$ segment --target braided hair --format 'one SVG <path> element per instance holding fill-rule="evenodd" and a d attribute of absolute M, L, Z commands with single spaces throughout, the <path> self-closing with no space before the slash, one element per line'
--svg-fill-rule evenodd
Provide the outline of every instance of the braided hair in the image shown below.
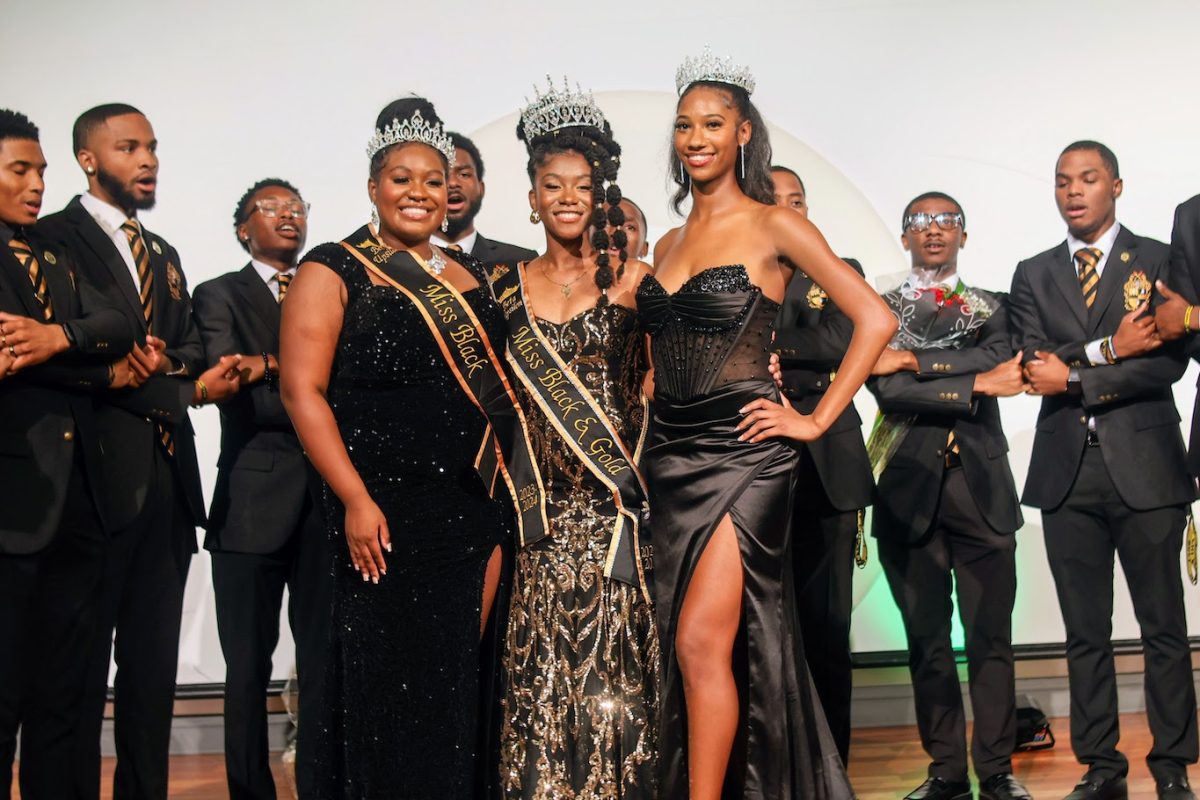
<path fill-rule="evenodd" d="M 559 129 L 528 138 L 522 124 L 518 123 L 517 138 L 525 143 L 529 156 L 527 172 L 532 185 L 538 168 L 554 155 L 570 152 L 583 156 L 590 166 L 592 181 L 591 244 L 597 252 L 594 280 L 601 293 L 597 304 L 602 306 L 608 303 L 607 290 L 624 275 L 627 253 L 628 236 L 621 228 L 625 221 L 625 216 L 619 205 L 622 199 L 621 191 L 616 182 L 620 161 L 621 148 L 612 136 L 611 126 L 605 121 L 603 129 L 592 126 L 576 126 Z M 611 244 L 619 250 L 619 263 L 614 271 L 608 250 Z M 616 228 L 610 240 L 607 229 L 608 225 Z"/>

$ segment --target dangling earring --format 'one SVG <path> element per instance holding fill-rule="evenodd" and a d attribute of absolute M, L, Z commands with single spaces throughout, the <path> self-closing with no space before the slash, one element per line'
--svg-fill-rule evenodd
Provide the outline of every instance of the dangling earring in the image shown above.
<path fill-rule="evenodd" d="M 372 203 L 371 212 L 371 222 L 372 226 L 378 230 L 380 223 L 377 207 Z"/>
<path fill-rule="evenodd" d="M 679 183 L 686 186 L 688 182 L 690 176 L 685 172 L 684 165 L 682 159 L 679 159 Z"/>
<path fill-rule="evenodd" d="M 745 154 L 744 144 L 739 144 L 739 150 L 740 168 L 741 172 L 740 177 L 744 180 L 746 174 L 745 169 L 744 153 Z"/>
<path fill-rule="evenodd" d="M 531 224 L 539 224 L 541 221 L 540 213 L 536 210 L 532 210 L 529 216 L 529 220 Z"/>
<path fill-rule="evenodd" d="M 444 233 L 448 231 L 448 216 L 445 216 L 442 221 L 440 226 L 440 230 Z"/>

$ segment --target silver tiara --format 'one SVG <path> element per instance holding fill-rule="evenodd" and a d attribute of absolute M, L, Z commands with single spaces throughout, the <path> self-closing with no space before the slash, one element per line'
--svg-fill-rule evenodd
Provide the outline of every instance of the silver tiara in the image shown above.
<path fill-rule="evenodd" d="M 741 65 L 735 65 L 730 57 L 717 57 L 707 44 L 699 57 L 687 57 L 676 72 L 677 94 L 682 95 L 686 88 L 692 84 L 701 81 L 709 81 L 727 84 L 742 88 L 749 94 L 753 93 L 756 82 L 748 67 Z"/>
<path fill-rule="evenodd" d="M 409 119 L 402 121 L 396 118 L 382 129 L 377 129 L 369 141 L 366 150 L 369 159 L 374 157 L 381 150 L 395 144 L 417 142 L 425 144 L 441 152 L 446 158 L 449 164 L 453 165 L 455 161 L 455 148 L 451 138 L 445 132 L 440 123 L 429 123 L 424 120 L 418 109 Z"/>
<path fill-rule="evenodd" d="M 555 88 L 551 78 L 547 75 L 548 88 L 544 95 L 535 85 L 535 100 L 527 104 L 521 113 L 521 124 L 527 141 L 544 134 L 560 129 L 572 127 L 593 127 L 603 130 L 605 123 L 604 115 L 596 104 L 591 92 L 585 92 L 577 85 L 573 92 L 565 76 L 561 90 Z"/>

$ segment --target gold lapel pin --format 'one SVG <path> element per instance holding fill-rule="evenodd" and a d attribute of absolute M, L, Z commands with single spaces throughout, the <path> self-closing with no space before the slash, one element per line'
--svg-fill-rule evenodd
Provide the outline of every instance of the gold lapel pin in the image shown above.
<path fill-rule="evenodd" d="M 1130 261 L 1131 257 L 1130 252 L 1126 251 L 1121 254 L 1120 258 L 1122 262 L 1127 263 Z"/>
<path fill-rule="evenodd" d="M 56 265 L 57 261 L 56 257 L 49 251 L 44 251 L 43 256 L 43 260 L 47 263 L 51 265 Z"/>
<path fill-rule="evenodd" d="M 161 255 L 162 253 L 162 249 L 160 245 L 156 240 L 152 244 L 152 248 L 155 253 Z"/>

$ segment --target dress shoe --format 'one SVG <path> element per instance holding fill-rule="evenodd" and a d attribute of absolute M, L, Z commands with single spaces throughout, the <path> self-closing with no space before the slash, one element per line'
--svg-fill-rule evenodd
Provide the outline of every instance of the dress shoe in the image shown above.
<path fill-rule="evenodd" d="M 1091 777 L 1085 775 L 1084 779 L 1066 796 L 1065 800 L 1125 800 L 1128 796 L 1127 786 L 1125 778 L 1120 776 L 1115 776 L 1107 778 Z"/>
<path fill-rule="evenodd" d="M 1197 800 L 1186 778 L 1186 777 L 1179 777 L 1157 782 L 1157 795 L 1160 800 Z"/>
<path fill-rule="evenodd" d="M 905 796 L 904 800 L 972 800 L 972 793 L 970 781 L 950 782 L 938 777 L 930 777 L 921 785 Z"/>
<path fill-rule="evenodd" d="M 1010 773 L 999 773 L 991 776 L 979 784 L 979 800 L 1032 800 L 1032 797 L 1026 788 Z"/>

